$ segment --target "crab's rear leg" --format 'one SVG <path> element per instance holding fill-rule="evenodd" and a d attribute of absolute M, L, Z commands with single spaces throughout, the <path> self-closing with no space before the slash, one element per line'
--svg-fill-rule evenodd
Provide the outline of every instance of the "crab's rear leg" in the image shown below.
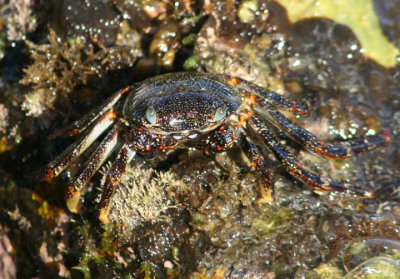
<path fill-rule="evenodd" d="M 223 76 L 231 85 L 244 90 L 252 95 L 260 97 L 265 100 L 272 105 L 297 114 L 307 114 L 312 107 L 315 103 L 317 94 L 316 90 L 310 88 L 309 91 L 303 99 L 301 104 L 295 101 L 285 97 L 272 91 L 267 91 L 262 88 L 243 79 L 226 75 Z"/>
<path fill-rule="evenodd" d="M 106 175 L 106 179 L 104 184 L 102 188 L 102 194 L 100 202 L 98 208 L 98 216 L 99 220 L 103 223 L 108 223 L 108 214 L 110 210 L 112 198 L 115 192 L 116 187 L 119 183 L 120 179 L 122 175 L 125 171 L 130 162 L 134 157 L 136 153 L 133 147 L 129 141 L 122 146 L 116 159 L 112 166 L 108 171 Z"/>
<path fill-rule="evenodd" d="M 286 132 L 294 139 L 303 145 L 308 149 L 319 155 L 329 158 L 338 159 L 344 159 L 350 157 L 351 155 L 374 149 L 381 146 L 387 145 L 390 141 L 390 137 L 387 131 L 385 131 L 380 135 L 373 137 L 368 137 L 364 139 L 357 139 L 344 142 L 340 144 L 327 145 L 325 142 L 319 139 L 305 129 L 296 125 L 289 120 L 263 100 L 256 100 L 266 113 L 259 112 L 264 116 L 266 115 L 271 122 Z"/>
<path fill-rule="evenodd" d="M 316 175 L 306 170 L 302 167 L 301 163 L 296 160 L 292 154 L 282 146 L 259 118 L 254 115 L 249 118 L 248 122 L 251 128 L 254 129 L 257 134 L 259 134 L 269 149 L 283 165 L 289 173 L 308 186 L 312 189 L 318 191 L 334 191 L 352 193 L 362 197 L 371 198 L 375 196 L 369 189 L 361 189 L 353 187 L 350 184 L 342 183 L 326 177 Z"/>
<path fill-rule="evenodd" d="M 111 109 L 102 116 L 94 125 L 91 130 L 86 133 L 81 139 L 72 144 L 64 151 L 52 162 L 48 165 L 45 171 L 45 175 L 43 179 L 49 179 L 57 176 L 65 169 L 71 164 L 71 162 L 83 153 L 99 136 L 115 122 L 116 118 L 115 112 Z"/>
<path fill-rule="evenodd" d="M 92 177 L 112 152 L 118 142 L 118 136 L 120 128 L 119 125 L 115 125 L 108 133 L 86 164 L 83 170 L 79 175 L 67 189 L 66 197 L 67 201 L 66 201 L 68 209 L 72 212 L 78 212 L 80 205 L 80 194 L 81 190 L 87 183 Z"/>
<path fill-rule="evenodd" d="M 240 128 L 239 136 L 239 140 L 241 148 L 250 161 L 253 167 L 254 166 L 258 173 L 261 178 L 261 182 L 260 193 L 261 197 L 260 202 L 271 202 L 273 199 L 273 188 L 272 179 L 270 174 L 266 168 L 264 157 L 260 152 L 256 146 L 251 140 L 247 134 Z"/>

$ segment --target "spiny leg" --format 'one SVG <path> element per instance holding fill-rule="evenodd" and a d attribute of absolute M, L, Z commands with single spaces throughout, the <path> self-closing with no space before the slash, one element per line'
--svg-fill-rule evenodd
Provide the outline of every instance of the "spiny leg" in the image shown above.
<path fill-rule="evenodd" d="M 334 191 L 352 193 L 362 197 L 369 198 L 374 197 L 373 193 L 369 190 L 355 188 L 347 183 L 338 182 L 329 178 L 316 175 L 304 169 L 299 161 L 298 162 L 290 152 L 280 144 L 272 133 L 268 129 L 260 119 L 254 115 L 249 118 L 248 122 L 251 128 L 262 137 L 268 148 L 283 165 L 290 174 L 314 190 L 321 191 Z"/>
<path fill-rule="evenodd" d="M 123 95 L 129 92 L 133 89 L 133 86 L 129 86 L 121 90 L 114 94 L 110 97 L 100 106 L 91 112 L 87 113 L 84 117 L 79 120 L 74 122 L 73 125 L 74 129 L 72 130 L 71 135 L 74 135 L 80 133 L 87 128 L 97 119 L 104 114 L 114 106 L 120 99 Z"/>
<path fill-rule="evenodd" d="M 67 201 L 66 201 L 68 209 L 72 212 L 76 212 L 79 210 L 80 196 L 81 189 L 82 189 L 96 172 L 98 169 L 112 152 L 116 145 L 118 141 L 118 135 L 120 128 L 118 125 L 115 125 L 108 133 L 92 155 L 82 171 L 72 184 L 68 186 L 66 197 Z"/>
<path fill-rule="evenodd" d="M 255 167 L 261 178 L 262 185 L 260 186 L 261 202 L 272 202 L 274 194 L 272 180 L 270 173 L 266 170 L 264 156 L 260 152 L 255 144 L 251 140 L 247 134 L 240 128 L 239 137 L 239 141 L 241 148 L 250 161 L 253 166 Z"/>
<path fill-rule="evenodd" d="M 114 162 L 112 166 L 108 171 L 106 175 L 106 179 L 104 184 L 102 188 L 102 194 L 100 202 L 98 208 L 98 216 L 99 220 L 103 223 L 108 223 L 108 214 L 110 210 L 112 198 L 115 192 L 116 187 L 119 183 L 120 179 L 122 175 L 125 171 L 130 162 L 134 157 L 136 153 L 132 146 L 130 142 L 126 142 L 121 148 L 115 162 Z"/>
<path fill-rule="evenodd" d="M 315 90 L 310 89 L 311 92 L 304 97 L 302 104 L 271 91 L 267 91 L 262 88 L 243 79 L 235 77 L 232 77 L 228 75 L 224 75 L 224 78 L 231 84 L 250 93 L 252 92 L 256 95 L 266 99 L 271 105 L 276 106 L 291 112 L 298 114 L 307 114 L 312 106 L 314 105 L 317 94 Z"/>
<path fill-rule="evenodd" d="M 324 141 L 322 141 L 305 129 L 298 126 L 286 118 L 274 108 L 272 107 L 265 101 L 256 99 L 256 102 L 263 107 L 263 108 L 269 115 L 268 119 L 274 124 L 286 132 L 294 139 L 303 145 L 308 149 L 319 155 L 329 158 L 338 159 L 343 159 L 362 152 L 374 149 L 381 146 L 387 145 L 390 141 L 390 137 L 386 131 L 380 135 L 373 137 L 368 137 L 364 139 L 357 139 L 344 142 L 340 144 L 327 145 Z M 265 113 L 261 114 L 265 116 Z"/>
<path fill-rule="evenodd" d="M 94 125 L 92 129 L 85 134 L 81 139 L 72 144 L 58 156 L 48 165 L 43 179 L 49 179 L 57 176 L 65 169 L 69 166 L 71 162 L 83 153 L 103 132 L 113 124 L 116 119 L 116 115 L 114 110 L 110 110 L 102 116 Z"/>

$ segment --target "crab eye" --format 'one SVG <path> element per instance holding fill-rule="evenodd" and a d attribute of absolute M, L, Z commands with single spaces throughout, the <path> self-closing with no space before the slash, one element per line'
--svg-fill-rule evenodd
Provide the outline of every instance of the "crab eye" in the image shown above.
<path fill-rule="evenodd" d="M 146 112 L 146 118 L 149 123 L 152 124 L 156 122 L 157 117 L 156 110 L 155 112 L 154 108 L 148 108 Z"/>
<path fill-rule="evenodd" d="M 216 111 L 214 118 L 214 121 L 219 121 L 226 117 L 227 111 L 227 109 L 223 107 L 219 107 Z"/>

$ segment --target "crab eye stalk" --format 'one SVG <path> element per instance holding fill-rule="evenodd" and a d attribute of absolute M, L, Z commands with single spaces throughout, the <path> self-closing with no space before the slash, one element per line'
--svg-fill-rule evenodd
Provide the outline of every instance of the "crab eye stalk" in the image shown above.
<path fill-rule="evenodd" d="M 155 112 L 154 108 L 148 108 L 146 112 L 146 117 L 147 121 L 151 124 L 154 124 L 156 121 L 157 117 L 156 110 Z"/>
<path fill-rule="evenodd" d="M 219 121 L 226 117 L 227 113 L 227 109 L 223 107 L 219 107 L 216 111 L 214 118 L 214 121 L 218 122 Z"/>

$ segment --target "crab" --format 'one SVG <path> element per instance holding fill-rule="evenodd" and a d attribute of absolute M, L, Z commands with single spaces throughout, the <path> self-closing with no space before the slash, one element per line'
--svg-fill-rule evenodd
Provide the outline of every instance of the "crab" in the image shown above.
<path fill-rule="evenodd" d="M 315 174 L 305 169 L 295 157 L 278 139 L 273 132 L 272 126 L 282 131 L 313 153 L 330 159 L 344 159 L 358 153 L 388 144 L 391 138 L 386 131 L 376 136 L 329 145 L 306 130 L 296 125 L 282 115 L 278 110 L 285 110 L 297 114 L 306 114 L 312 104 L 309 100 L 302 103 L 298 103 L 279 94 L 266 90 L 240 78 L 230 76 L 204 73 L 170 73 L 151 78 L 127 87 L 114 94 L 102 105 L 73 124 L 73 134 L 81 134 L 81 138 L 71 145 L 47 166 L 45 179 L 56 177 L 63 171 L 107 130 L 108 132 L 89 159 L 80 173 L 67 187 L 66 202 L 68 209 L 72 212 L 79 212 L 81 191 L 114 150 L 119 150 L 115 161 L 107 171 L 97 212 L 99 219 L 104 223 L 108 222 L 108 215 L 111 205 L 112 197 L 122 175 L 136 154 L 151 154 L 178 147 L 203 149 L 212 152 L 225 152 L 235 145 L 239 146 L 257 172 L 261 186 L 261 194 L 267 202 L 273 199 L 273 186 L 271 174 L 266 167 L 262 146 L 272 152 L 288 173 L 315 191 L 330 191 L 345 192 L 363 197 L 370 198 L 374 196 L 372 191 L 363 187 L 358 187 Z"/>

